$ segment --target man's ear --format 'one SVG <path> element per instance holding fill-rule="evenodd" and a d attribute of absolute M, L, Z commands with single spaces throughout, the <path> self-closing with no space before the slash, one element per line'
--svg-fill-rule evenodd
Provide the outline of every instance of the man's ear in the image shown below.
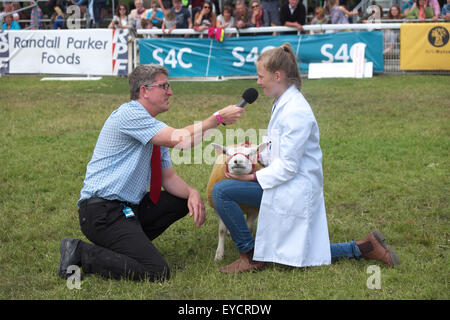
<path fill-rule="evenodd" d="M 146 93 L 146 88 L 144 86 L 140 86 L 139 90 L 138 99 L 142 97 L 144 97 L 144 96 Z"/>
<path fill-rule="evenodd" d="M 211 144 L 214 148 L 216 153 L 216 155 L 226 154 L 227 148 L 225 146 L 219 145 L 215 143 L 211 143 Z"/>

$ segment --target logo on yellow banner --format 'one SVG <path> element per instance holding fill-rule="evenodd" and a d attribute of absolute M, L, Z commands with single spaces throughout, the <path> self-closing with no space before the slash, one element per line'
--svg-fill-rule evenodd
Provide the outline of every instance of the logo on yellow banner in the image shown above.
<path fill-rule="evenodd" d="M 450 25 L 445 23 L 406 23 L 401 25 L 400 34 L 400 66 L 401 70 L 450 70 L 450 36 L 449 29 Z"/>
<path fill-rule="evenodd" d="M 435 47 L 440 47 L 444 46 L 448 43 L 449 39 L 449 33 L 447 29 L 441 26 L 438 26 L 431 29 L 428 34 L 428 39 L 431 45 Z"/>

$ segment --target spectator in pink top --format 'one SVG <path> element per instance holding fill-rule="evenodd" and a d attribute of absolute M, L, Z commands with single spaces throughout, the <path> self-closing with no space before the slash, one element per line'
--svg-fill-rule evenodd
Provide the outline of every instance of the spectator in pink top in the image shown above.
<path fill-rule="evenodd" d="M 43 16 L 41 8 L 38 5 L 32 9 L 31 12 L 30 18 L 31 22 L 31 28 L 29 28 L 33 30 L 36 29 L 42 29 L 43 24 L 40 22 Z M 36 1 L 30 1 L 30 4 L 34 5 L 35 3 L 36 5 Z M 37 20 L 37 24 L 35 26 L 35 19 Z"/>
<path fill-rule="evenodd" d="M 432 20 L 435 21 L 437 20 L 441 12 L 440 8 L 440 4 L 439 4 L 438 0 L 429 0 L 428 2 L 428 6 L 432 7 L 434 14 Z M 416 2 L 414 2 L 413 7 L 413 9 L 416 5 Z"/>

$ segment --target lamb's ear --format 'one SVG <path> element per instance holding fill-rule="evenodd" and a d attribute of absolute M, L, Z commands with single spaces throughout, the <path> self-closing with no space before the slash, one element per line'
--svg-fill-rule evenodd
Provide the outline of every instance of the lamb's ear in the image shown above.
<path fill-rule="evenodd" d="M 224 154 L 226 154 L 227 148 L 225 146 L 219 145 L 215 143 L 211 143 L 211 144 L 214 148 L 217 155 Z"/>
<path fill-rule="evenodd" d="M 251 147 L 250 150 L 249 154 L 251 155 L 255 155 L 254 154 L 262 152 L 267 146 L 268 144 L 268 142 L 264 142 L 264 143 L 259 144 L 261 145 Z"/>
<path fill-rule="evenodd" d="M 258 152 L 260 153 L 261 152 L 268 146 L 269 142 L 264 142 L 260 144 L 256 147 Z"/>

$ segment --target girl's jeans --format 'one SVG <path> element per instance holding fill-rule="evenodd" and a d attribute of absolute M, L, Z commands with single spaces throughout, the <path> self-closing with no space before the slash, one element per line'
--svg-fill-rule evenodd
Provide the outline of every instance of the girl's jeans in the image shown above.
<path fill-rule="evenodd" d="M 228 179 L 217 182 L 212 191 L 212 198 L 217 212 L 227 227 L 238 250 L 242 253 L 246 253 L 254 248 L 255 241 L 247 226 L 245 217 L 238 204 L 239 203 L 259 208 L 261 202 L 263 191 L 259 183 Z M 353 258 L 359 261 L 362 255 L 354 240 L 346 243 L 330 244 L 332 262 L 342 258 Z"/>

